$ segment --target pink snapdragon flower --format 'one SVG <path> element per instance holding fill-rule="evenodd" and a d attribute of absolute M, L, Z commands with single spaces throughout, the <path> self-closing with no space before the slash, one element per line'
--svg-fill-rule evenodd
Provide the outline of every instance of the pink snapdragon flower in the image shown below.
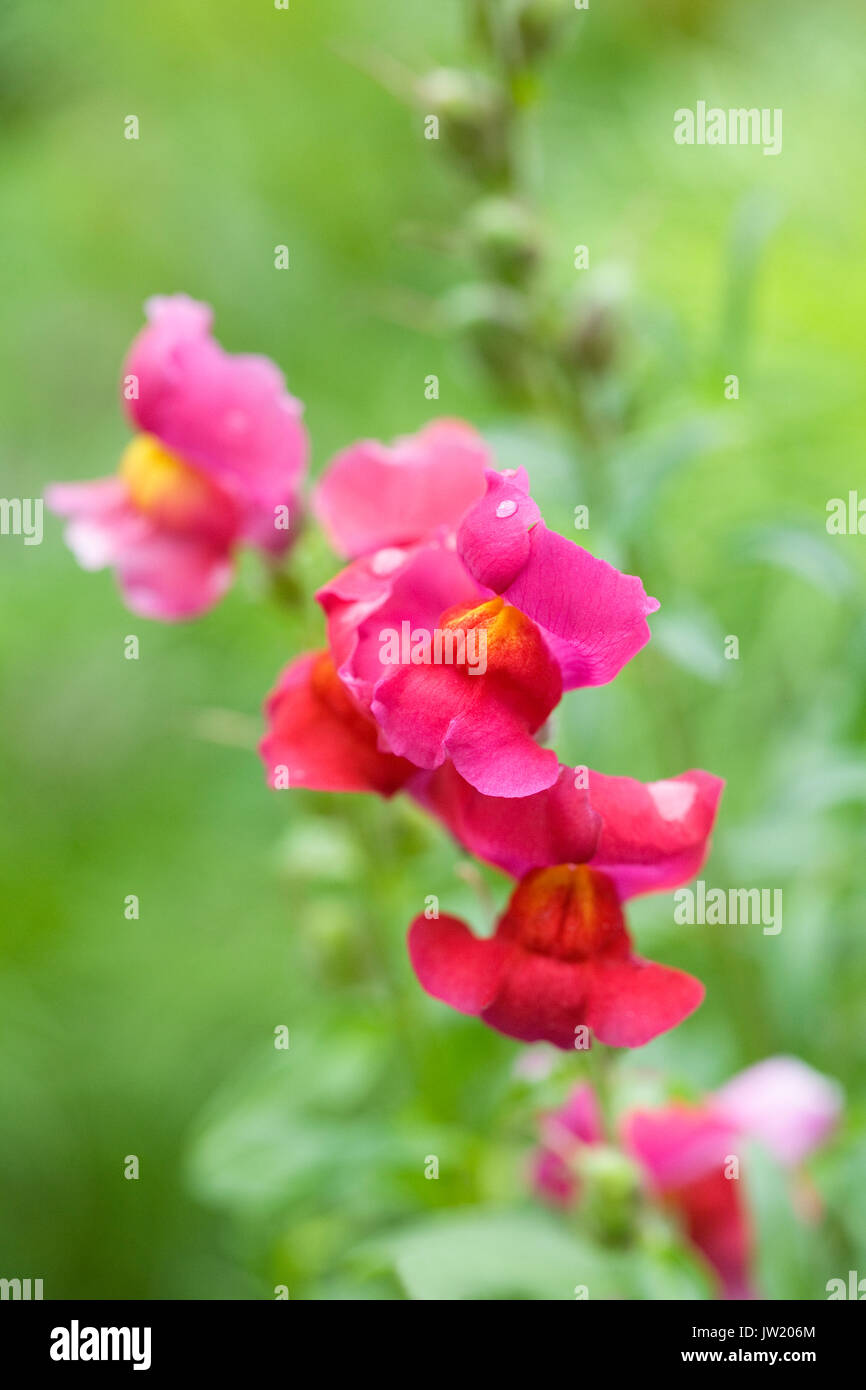
<path fill-rule="evenodd" d="M 465 425 L 442 421 L 390 450 L 366 442 L 336 459 L 319 485 L 314 504 L 338 545 L 357 558 L 318 593 L 327 619 L 329 643 L 340 678 L 380 730 L 380 747 L 428 771 L 451 761 L 465 780 L 485 795 L 509 798 L 530 795 L 553 785 L 559 776 L 558 760 L 535 739 L 565 689 L 609 682 L 650 637 L 646 617 L 658 607 L 636 578 L 625 575 L 544 526 L 523 470 L 499 473 L 487 468 L 483 442 Z"/>
<path fill-rule="evenodd" d="M 148 324 L 134 340 L 123 369 L 123 400 L 130 422 L 140 431 L 125 449 L 117 476 L 89 483 L 55 484 L 45 491 L 49 508 L 68 519 L 66 540 L 84 569 L 114 566 L 126 604 L 141 616 L 169 620 L 195 617 L 215 604 L 231 583 L 234 551 L 245 542 L 275 557 L 283 553 L 295 536 L 298 492 L 307 463 L 308 445 L 299 403 L 286 392 L 281 371 L 263 356 L 227 354 L 211 335 L 212 310 L 184 295 L 151 298 L 146 305 Z"/>
<path fill-rule="evenodd" d="M 613 880 L 586 865 L 569 865 L 533 870 L 518 884 L 492 938 L 478 938 L 456 917 L 419 915 L 410 926 L 408 944 L 413 969 L 426 992 L 463 1013 L 477 1016 L 496 1030 L 524 1042 L 547 1041 L 564 1050 L 589 1046 L 590 1036 L 613 1047 L 638 1047 L 678 1024 L 698 1007 L 705 995 L 702 983 L 681 971 L 645 961 L 634 954 Z"/>
<path fill-rule="evenodd" d="M 754 1297 L 750 1276 L 752 1236 L 741 1180 L 728 1175 L 743 1139 L 753 1139 L 767 1148 L 782 1165 L 791 1169 L 828 1138 L 841 1116 L 842 1096 L 838 1085 L 795 1058 L 777 1057 L 761 1062 L 734 1077 L 726 1086 L 697 1105 L 675 1102 L 656 1109 L 638 1109 L 624 1115 L 619 1128 L 623 1146 L 641 1168 L 649 1194 L 680 1221 L 687 1238 L 714 1270 L 722 1297 L 738 1299 Z M 584 1084 L 574 1090 L 561 1110 L 542 1119 L 541 1145 L 532 1162 L 532 1181 L 539 1194 L 554 1205 L 570 1207 L 581 1201 L 580 1156 L 583 1146 L 604 1142 L 601 1117 L 593 1089 Z"/>

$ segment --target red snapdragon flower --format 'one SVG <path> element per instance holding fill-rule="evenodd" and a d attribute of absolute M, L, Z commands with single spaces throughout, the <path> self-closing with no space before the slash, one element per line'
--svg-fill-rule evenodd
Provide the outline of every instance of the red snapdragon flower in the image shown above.
<path fill-rule="evenodd" d="M 532 871 L 518 884 L 492 938 L 478 939 L 459 918 L 417 916 L 409 930 L 409 954 L 419 982 L 428 993 L 464 1013 L 475 1015 L 503 1034 L 527 1042 L 545 1040 L 564 1050 L 587 1045 L 580 1030 L 611 1046 L 638 1047 L 679 1023 L 699 1006 L 705 993 L 701 983 L 683 972 L 643 960 L 634 954 L 614 883 L 607 875 L 585 865 L 568 864 Z"/>

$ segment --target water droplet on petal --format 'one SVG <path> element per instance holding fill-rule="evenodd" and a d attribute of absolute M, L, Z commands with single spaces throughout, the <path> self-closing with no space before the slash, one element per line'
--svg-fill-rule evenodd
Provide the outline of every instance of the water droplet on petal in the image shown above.
<path fill-rule="evenodd" d="M 506 499 L 499 503 L 495 513 L 498 518 L 506 518 L 515 514 L 518 508 L 517 502 L 510 499 Z"/>
<path fill-rule="evenodd" d="M 405 558 L 404 552 L 397 547 L 387 547 L 377 551 L 370 559 L 370 569 L 374 575 L 381 577 L 390 574 L 402 564 Z"/>

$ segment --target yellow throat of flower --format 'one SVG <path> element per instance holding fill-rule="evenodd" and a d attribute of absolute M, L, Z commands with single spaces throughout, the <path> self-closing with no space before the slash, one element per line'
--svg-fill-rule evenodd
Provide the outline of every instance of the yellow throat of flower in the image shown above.
<path fill-rule="evenodd" d="M 120 475 L 126 485 L 131 502 L 144 515 L 163 526 L 180 529 L 224 529 L 230 507 L 227 497 L 200 472 L 169 451 L 153 436 L 142 433 L 133 438 L 123 453 L 120 464 Z"/>

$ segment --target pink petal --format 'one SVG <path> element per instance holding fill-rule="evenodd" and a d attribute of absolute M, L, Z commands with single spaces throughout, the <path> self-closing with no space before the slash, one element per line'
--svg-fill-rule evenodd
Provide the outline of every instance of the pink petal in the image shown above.
<path fill-rule="evenodd" d="M 489 469 L 485 475 L 487 491 L 464 519 L 458 533 L 458 550 L 467 568 L 479 583 L 499 594 L 504 594 L 531 558 L 531 530 L 541 522 L 541 512 L 528 493 L 528 477 L 524 469 L 509 473 L 500 473 Z"/>
<path fill-rule="evenodd" d="M 645 783 L 626 777 L 616 777 L 590 771 L 588 777 L 590 803 L 600 818 L 600 833 L 592 865 L 615 880 L 621 901 L 642 893 L 668 890 L 688 881 L 698 872 L 706 859 L 724 781 L 702 770 L 692 769 L 668 780 Z"/>
<path fill-rule="evenodd" d="M 488 493 L 466 516 L 458 534 L 458 550 L 471 574 L 523 612 L 543 629 L 562 670 L 563 689 L 607 683 L 645 645 L 651 634 L 645 618 L 659 607 L 657 600 L 647 596 L 638 577 L 625 575 L 570 541 L 546 528 L 534 503 L 527 494 L 523 472 L 514 476 L 488 472 Z"/>
<path fill-rule="evenodd" d="M 443 751 L 452 761 L 459 774 L 482 793 L 499 798 L 523 797 L 551 785 L 558 775 L 558 762 L 553 750 L 541 748 L 529 734 L 521 722 L 503 703 L 479 700 L 454 717 L 444 740 Z"/>
<path fill-rule="evenodd" d="M 585 861 L 614 880 L 621 901 L 640 893 L 673 888 L 693 877 L 705 860 L 724 781 L 697 769 L 665 781 L 645 784 L 632 779 L 587 772 L 588 787 L 576 786 L 576 769 L 560 766 L 557 780 L 545 790 L 532 795 L 504 800 L 484 795 L 461 779 L 454 768 L 446 765 L 431 773 L 419 773 L 408 788 L 413 796 L 443 823 L 465 848 L 519 878 L 535 868 Z"/>
<path fill-rule="evenodd" d="M 557 781 L 543 791 L 525 797 L 504 797 L 484 795 L 462 778 L 450 762 L 431 772 L 420 772 L 407 788 L 420 804 L 439 819 L 468 851 L 520 878 L 534 868 L 589 861 L 596 850 L 601 822 L 591 803 L 589 789 L 575 787 L 574 769 L 560 767 Z"/>
<path fill-rule="evenodd" d="M 199 616 L 217 603 L 231 584 L 233 568 L 230 556 L 225 549 L 217 549 L 200 540 L 155 530 L 149 537 L 125 549 L 116 562 L 118 580 L 127 606 L 135 613 L 148 618 L 170 621 L 188 619 Z"/>
<path fill-rule="evenodd" d="M 89 482 L 51 485 L 45 489 L 45 501 L 51 511 L 68 519 L 65 535 L 66 542 L 81 566 L 87 570 L 97 570 L 114 563 L 128 546 L 151 535 L 152 528 L 130 504 L 125 486 L 119 477 L 112 477 Z"/>
<path fill-rule="evenodd" d="M 559 1154 L 542 1148 L 533 1157 L 530 1173 L 530 1182 L 538 1196 L 558 1207 L 569 1208 L 578 1196 L 578 1185 L 576 1177 L 570 1170 L 568 1165 Z"/>
<path fill-rule="evenodd" d="M 308 447 L 299 403 L 285 391 L 283 375 L 273 363 L 261 356 L 227 354 L 210 335 L 211 310 L 183 295 L 151 298 L 146 306 L 149 323 L 134 340 L 124 367 L 124 378 L 136 377 L 139 398 L 125 401 L 131 418 L 142 430 L 156 436 L 166 448 L 213 479 L 243 509 L 245 538 L 276 553 L 285 548 L 293 533 L 275 527 L 275 507 L 295 508 L 297 490 L 306 466 Z"/>
<path fill-rule="evenodd" d="M 676 1103 L 656 1111 L 637 1111 L 628 1116 L 624 1125 L 625 1145 L 645 1170 L 651 1191 L 679 1216 L 689 1240 L 710 1264 L 718 1278 L 722 1295 L 729 1299 L 749 1299 L 754 1296 L 749 1277 L 751 1237 L 739 1180 L 725 1175 L 730 1156 L 737 1156 L 738 1130 L 705 1107 Z"/>
<path fill-rule="evenodd" d="M 551 1118 L 585 1144 L 602 1142 L 604 1135 L 601 1111 L 596 1093 L 590 1085 L 584 1084 L 573 1088 L 564 1106 Z"/>
<path fill-rule="evenodd" d="M 454 550 L 440 541 L 408 548 L 390 547 L 353 562 L 315 595 L 327 616 L 329 644 L 342 679 L 360 702 L 369 706 L 376 683 L 395 669 L 381 662 L 382 631 L 390 629 L 400 632 L 404 620 L 414 629 L 432 631 L 444 610 L 457 603 L 471 604 L 487 595 L 469 578 Z"/>
<path fill-rule="evenodd" d="M 542 1197 L 559 1205 L 568 1206 L 578 1197 L 578 1181 L 568 1162 L 570 1155 L 578 1153 L 582 1145 L 603 1142 L 604 1131 L 599 1103 L 593 1088 L 588 1083 L 573 1088 L 563 1108 L 544 1117 L 541 1127 L 541 1147 L 535 1158 L 532 1174 L 533 1185 Z"/>
<path fill-rule="evenodd" d="M 709 1173 L 723 1170 L 729 1157 L 736 1152 L 740 1135 L 737 1127 L 704 1105 L 690 1105 L 680 1101 L 655 1110 L 637 1110 L 630 1113 L 624 1121 L 623 1129 L 626 1146 L 648 1173 L 657 1189 L 664 1190 L 680 1186 Z"/>
<path fill-rule="evenodd" d="M 831 1134 L 838 1122 L 843 1103 L 843 1093 L 838 1085 L 796 1058 L 783 1056 L 768 1059 L 748 1068 L 730 1081 L 713 1097 L 712 1106 L 715 1114 L 758 1139 L 784 1165 L 793 1166 L 799 1163 Z"/>
<path fill-rule="evenodd" d="M 501 797 L 520 796 L 550 784 L 556 778 L 558 765 L 554 752 L 540 748 L 516 715 L 487 688 L 484 676 L 473 678 L 455 669 L 442 666 L 400 667 L 378 685 L 372 708 L 391 749 L 422 768 L 435 768 L 450 758 L 461 775 L 483 793 Z"/>
<path fill-rule="evenodd" d="M 219 601 L 232 580 L 231 548 L 200 535 L 187 535 L 157 527 L 131 505 L 123 482 L 118 477 L 81 484 L 58 484 L 46 489 L 46 501 L 52 510 L 67 517 L 66 541 L 83 568 L 92 570 L 114 565 L 126 604 L 136 615 L 170 622 L 199 616 Z"/>
<path fill-rule="evenodd" d="M 282 769 L 287 769 L 289 786 L 325 791 L 353 792 L 372 791 L 388 797 L 396 792 L 414 770 L 408 763 L 378 749 L 376 725 L 359 710 L 342 685 L 327 653 L 309 652 L 288 664 L 265 705 L 268 731 L 259 746 L 271 786 L 278 785 Z"/>
<path fill-rule="evenodd" d="M 458 420 L 441 419 L 432 423 L 414 435 L 399 438 L 391 449 L 373 440 L 361 441 L 338 455 L 325 471 L 314 492 L 313 508 L 336 550 L 353 558 L 384 547 L 407 545 L 432 536 L 440 526 L 454 529 L 467 509 L 485 493 L 484 473 L 490 461 L 484 441 L 471 427 Z"/>

